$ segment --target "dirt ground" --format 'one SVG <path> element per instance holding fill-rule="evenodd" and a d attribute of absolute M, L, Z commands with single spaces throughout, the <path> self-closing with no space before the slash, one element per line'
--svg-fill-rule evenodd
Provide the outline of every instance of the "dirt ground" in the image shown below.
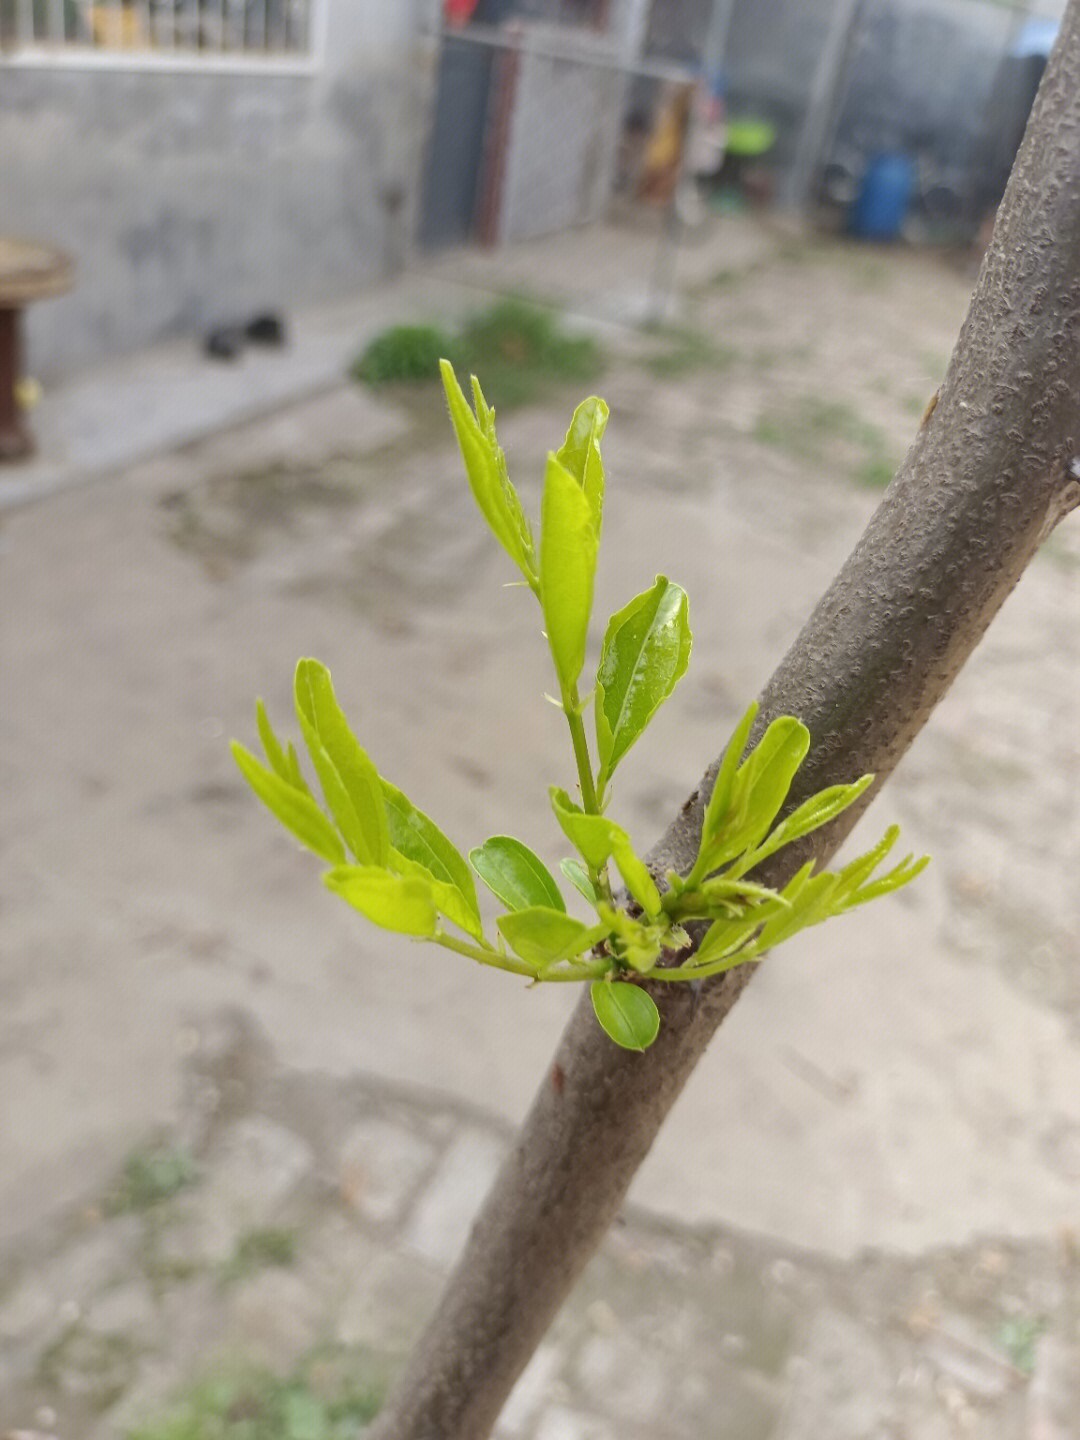
<path fill-rule="evenodd" d="M 346 388 L 6 517 L 0 532 L 2 869 L 0 873 L 0 1341 L 0 1392 L 19 1398 L 13 1423 L 60 1412 L 69 1438 L 114 1433 L 139 1367 L 101 1404 L 40 1359 L 83 1317 L 68 1254 L 71 1216 L 95 1217 L 125 1158 L 161 1135 L 213 1147 L 192 1119 L 191 1070 L 225 1014 L 262 1034 L 281 1086 L 310 1074 L 339 1099 L 359 1083 L 405 1097 L 407 1134 L 504 1133 L 525 1108 L 572 1000 L 365 932 L 252 801 L 230 764 L 227 737 L 251 738 L 256 694 L 287 725 L 292 664 L 303 653 L 323 658 L 378 765 L 466 848 L 494 831 L 517 832 L 553 863 L 560 854 L 543 795 L 570 777 L 534 617 L 476 518 L 435 390 L 371 396 Z M 1050 538 L 972 661 L 860 829 L 863 839 L 899 818 L 907 846 L 936 860 L 912 892 L 799 942 L 762 969 L 685 1094 L 632 1192 L 637 1222 L 663 1234 L 665 1295 L 695 1272 L 694 1246 L 719 1244 L 813 1273 L 748 1388 L 747 1411 L 709 1429 L 708 1395 L 677 1424 L 660 1390 L 653 1398 L 677 1435 L 1062 1437 L 1060 1361 L 1080 1344 L 1076 1236 L 1080 1220 L 1080 731 L 1080 528 L 1073 517 Z M 631 761 L 612 810 L 646 846 L 690 789 L 856 539 L 943 374 L 973 277 L 934 255 L 876 251 L 744 231 L 731 256 L 696 260 L 679 324 L 653 334 L 607 331 L 608 498 L 594 628 L 661 571 L 688 588 L 696 647 L 688 677 Z M 561 439 L 575 395 L 561 392 L 499 421 L 513 476 L 535 510 L 543 453 Z M 555 1361 L 517 1435 L 628 1435 L 647 1416 L 607 1413 L 600 1379 L 581 1425 Z M 861 1364 L 890 1395 L 910 1371 L 911 1406 L 863 1412 L 828 1379 Z M 365 1255 L 416 1248 L 418 1189 L 405 1187 L 392 1232 L 374 1223 Z M 53 1257 L 64 1279 L 32 1305 L 22 1256 Z M 724 1290 L 719 1268 L 731 1365 L 755 1323 Z M 981 1277 L 959 1335 L 949 1318 L 958 1274 Z M 209 1284 L 186 1300 L 196 1330 L 225 1303 Z M 606 1335 L 601 1281 L 580 1302 Z M 903 1353 L 881 1337 L 918 1312 Z M 162 1302 L 153 1312 L 162 1350 L 171 1348 Z M 426 1132 L 425 1105 L 451 1118 Z"/>

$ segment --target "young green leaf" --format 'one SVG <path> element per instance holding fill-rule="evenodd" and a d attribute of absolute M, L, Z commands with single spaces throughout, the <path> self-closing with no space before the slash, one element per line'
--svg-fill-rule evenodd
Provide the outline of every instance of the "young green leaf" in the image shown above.
<path fill-rule="evenodd" d="M 407 796 L 381 776 L 379 782 L 384 803 L 390 844 L 393 848 L 428 872 L 433 878 L 455 888 L 461 895 L 463 904 L 472 917 L 471 925 L 454 916 L 455 921 L 475 935 L 480 932 L 480 914 L 473 877 L 466 859 L 432 820 L 412 803 Z"/>
<path fill-rule="evenodd" d="M 294 684 L 296 715 L 331 813 L 349 848 L 362 864 L 384 865 L 389 851 L 387 824 L 379 780 L 374 766 L 354 736 L 335 696 L 329 670 L 318 661 L 303 658 L 297 665 Z"/>
<path fill-rule="evenodd" d="M 549 645 L 564 698 L 572 690 L 583 667 L 591 608 L 599 538 L 593 510 L 580 482 L 551 454 L 548 459 L 541 512 L 540 597 Z"/>
<path fill-rule="evenodd" d="M 617 981 L 593 981 L 590 988 L 592 1003 L 597 1020 L 609 1037 L 622 1048 L 643 1051 L 654 1042 L 658 1033 L 660 1021 L 659 1012 L 651 996 L 639 986 Z"/>
<path fill-rule="evenodd" d="M 759 846 L 742 857 L 737 865 L 727 872 L 729 876 L 735 876 L 752 869 L 781 848 L 824 826 L 852 805 L 873 782 L 874 775 L 866 775 L 851 784 L 830 787 L 809 798 L 772 830 Z"/>
<path fill-rule="evenodd" d="M 877 879 L 861 885 L 855 892 L 844 900 L 841 908 L 845 911 L 880 897 L 894 892 L 907 885 L 919 875 L 930 862 L 930 856 L 925 855 L 916 860 L 910 854 L 894 868 Z"/>
<path fill-rule="evenodd" d="M 413 878 L 423 883 L 430 893 L 433 903 L 440 914 L 478 941 L 484 941 L 482 922 L 478 914 L 457 886 L 436 878 L 428 868 L 391 847 L 387 868 L 394 874 Z"/>
<path fill-rule="evenodd" d="M 470 852 L 469 858 L 478 875 L 493 893 L 511 910 L 517 911 L 536 906 L 544 906 L 565 912 L 565 903 L 556 882 L 541 860 L 522 842 L 511 836 L 494 836 Z"/>
<path fill-rule="evenodd" d="M 603 816 L 587 814 L 571 800 L 566 791 L 553 786 L 549 792 L 554 813 L 563 831 L 580 852 L 592 870 L 601 871 L 609 859 L 613 859 L 631 895 L 648 915 L 656 917 L 661 907 L 659 891 L 646 865 L 636 854 L 629 836 L 619 825 Z"/>
<path fill-rule="evenodd" d="M 793 778 L 808 750 L 810 741 L 808 729 L 794 717 L 786 716 L 774 720 L 759 743 L 735 775 L 728 810 L 719 828 L 703 837 L 702 853 L 710 872 L 758 845 L 768 832 L 790 789 Z"/>
<path fill-rule="evenodd" d="M 231 741 L 231 751 L 241 772 L 257 796 L 278 820 L 306 847 L 331 864 L 339 864 L 345 860 L 345 849 L 333 826 L 310 795 L 297 789 L 273 770 L 264 766 L 239 742 Z"/>
<path fill-rule="evenodd" d="M 271 768 L 282 780 L 291 785 L 295 785 L 295 778 L 285 751 L 273 730 L 263 701 L 260 697 L 256 702 L 256 710 L 257 728 L 266 758 Z"/>
<path fill-rule="evenodd" d="M 585 493 L 594 517 L 594 524 L 598 540 L 601 532 L 605 481 L 600 445 L 609 417 L 608 405 L 597 397 L 591 397 L 578 404 L 563 444 L 555 457 L 576 479 Z"/>
<path fill-rule="evenodd" d="M 583 865 L 575 858 L 565 858 L 559 862 L 561 871 L 566 878 L 591 905 L 596 906 L 599 898 L 596 890 Z"/>
<path fill-rule="evenodd" d="M 591 928 L 560 910 L 543 906 L 534 906 L 500 915 L 496 923 L 510 947 L 526 962 L 540 970 L 558 961 L 578 955 L 589 949 L 603 934 L 596 926 Z"/>
<path fill-rule="evenodd" d="M 765 917 L 756 913 L 742 918 L 722 918 L 715 921 L 706 933 L 690 965 L 690 969 L 701 968 L 731 956 L 740 956 L 736 964 L 752 957 L 751 953 L 743 954 L 759 930 Z"/>
<path fill-rule="evenodd" d="M 607 948 L 620 964 L 643 974 L 652 971 L 666 945 L 673 949 L 681 948 L 685 942 L 681 937 L 677 938 L 670 925 L 639 918 L 613 906 L 601 899 L 597 906 L 598 915 L 607 932 Z"/>
<path fill-rule="evenodd" d="M 373 923 L 385 929 L 422 938 L 434 937 L 437 926 L 437 913 L 430 884 L 417 876 L 399 876 L 379 867 L 344 865 L 326 872 L 323 877 L 325 885 Z"/>
<path fill-rule="evenodd" d="M 452 423 L 462 455 L 469 484 L 477 504 L 494 535 L 520 570 L 531 587 L 536 590 L 538 578 L 532 535 L 517 493 L 509 479 L 504 455 L 495 438 L 494 414 L 486 404 L 475 376 L 472 383 L 478 414 L 474 414 L 448 361 L 441 360 L 440 368 Z"/>
<path fill-rule="evenodd" d="M 666 700 L 687 668 L 692 644 L 686 592 L 659 575 L 653 587 L 636 597 L 610 619 L 604 641 L 597 676 L 595 720 L 600 762 L 600 786 L 602 790 L 623 756 L 638 739 L 661 704 Z"/>
<path fill-rule="evenodd" d="M 732 805 L 736 779 L 748 738 L 758 711 L 758 705 L 755 700 L 750 706 L 732 735 L 725 750 L 706 809 L 703 822 L 701 848 L 703 853 L 710 837 L 718 833 L 727 820 Z"/>

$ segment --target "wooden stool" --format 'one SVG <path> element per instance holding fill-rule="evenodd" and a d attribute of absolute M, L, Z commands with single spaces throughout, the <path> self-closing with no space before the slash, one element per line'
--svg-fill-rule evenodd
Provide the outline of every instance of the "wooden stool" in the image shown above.
<path fill-rule="evenodd" d="M 73 283 L 74 267 L 70 257 L 50 246 L 0 235 L 0 462 L 22 459 L 33 453 L 34 442 L 17 399 L 17 390 L 21 375 L 21 318 L 23 308 L 32 301 L 65 293 Z"/>

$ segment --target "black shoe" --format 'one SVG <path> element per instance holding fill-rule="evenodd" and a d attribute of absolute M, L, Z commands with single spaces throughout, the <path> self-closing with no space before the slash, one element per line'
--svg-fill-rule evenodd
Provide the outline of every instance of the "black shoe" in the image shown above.
<path fill-rule="evenodd" d="M 284 319 L 274 312 L 265 312 L 254 317 L 246 324 L 244 332 L 247 340 L 253 344 L 271 347 L 283 347 L 287 341 L 286 325 Z"/>

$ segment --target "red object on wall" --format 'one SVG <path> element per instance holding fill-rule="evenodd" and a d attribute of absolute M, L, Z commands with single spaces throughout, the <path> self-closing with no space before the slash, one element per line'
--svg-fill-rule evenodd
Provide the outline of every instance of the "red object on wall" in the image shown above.
<path fill-rule="evenodd" d="M 453 28 L 461 28 L 467 24 L 476 8 L 480 0 L 444 0 L 444 16 L 447 24 Z"/>

